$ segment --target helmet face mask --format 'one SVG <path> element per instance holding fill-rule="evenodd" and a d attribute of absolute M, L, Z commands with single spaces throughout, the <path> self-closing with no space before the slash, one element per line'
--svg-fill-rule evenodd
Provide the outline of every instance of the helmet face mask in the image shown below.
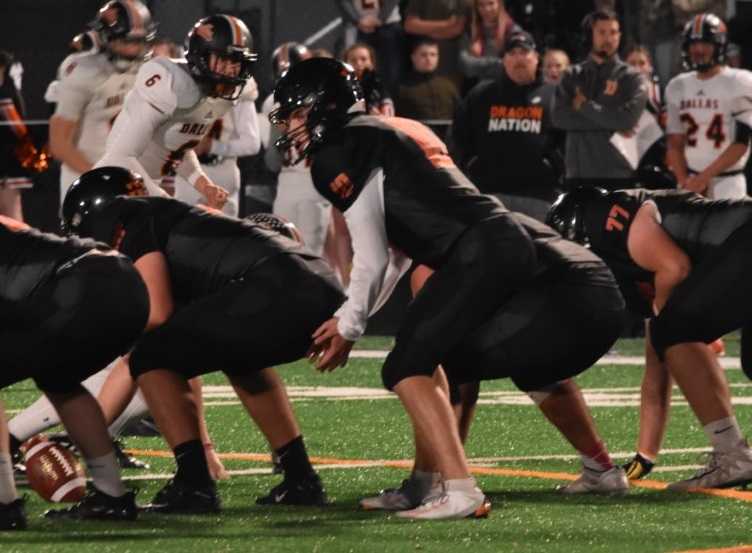
<path fill-rule="evenodd" d="M 234 101 L 240 96 L 247 81 L 252 75 L 257 56 L 252 50 L 252 38 L 249 30 L 242 21 L 232 16 L 220 14 L 203 18 L 196 23 L 186 39 L 186 58 L 193 77 L 207 87 L 209 95 Z"/>
<path fill-rule="evenodd" d="M 709 13 L 703 13 L 697 15 L 686 24 L 683 32 L 682 55 L 684 67 L 688 70 L 695 70 L 701 72 L 707 71 L 725 63 L 727 47 L 727 29 L 725 23 L 716 15 Z M 711 55 L 706 55 L 692 46 L 697 43 L 702 43 L 711 46 L 713 50 Z"/>
<path fill-rule="evenodd" d="M 342 128 L 353 115 L 365 111 L 362 89 L 352 68 L 343 62 L 326 58 L 312 58 L 296 64 L 281 78 L 274 91 L 274 100 L 278 107 L 269 114 L 270 122 L 283 130 L 283 134 L 275 143 L 287 164 L 295 164 L 309 157 L 323 142 L 329 132 Z M 295 126 L 290 123 L 305 116 L 304 124 Z"/>
<path fill-rule="evenodd" d="M 609 194 L 601 188 L 582 187 L 560 195 L 549 210 L 545 223 L 554 229 L 565 239 L 578 243 L 587 248 L 591 248 L 591 237 L 586 223 L 584 211 L 586 205 L 590 202 L 600 200 Z"/>
<path fill-rule="evenodd" d="M 156 35 L 156 26 L 152 21 L 150 12 L 140 0 L 111 0 L 100 9 L 94 22 L 89 26 L 98 33 L 100 40 L 112 63 L 118 71 L 124 72 L 147 59 L 151 51 L 151 45 Z"/>

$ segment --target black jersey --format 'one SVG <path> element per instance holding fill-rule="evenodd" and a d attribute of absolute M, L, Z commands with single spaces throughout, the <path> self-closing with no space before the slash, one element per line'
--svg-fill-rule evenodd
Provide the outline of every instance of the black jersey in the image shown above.
<path fill-rule="evenodd" d="M 317 190 L 343 213 L 353 204 L 375 171 L 384 170 L 383 196 L 386 230 L 389 241 L 415 261 L 435 268 L 442 265 L 450 248 L 463 232 L 479 222 L 506 214 L 507 210 L 495 199 L 480 194 L 476 188 L 453 163 L 443 142 L 425 126 L 412 120 L 361 115 L 351 120 L 342 131 L 328 136 L 325 145 L 313 156 L 312 175 Z"/>
<path fill-rule="evenodd" d="M 636 213 L 645 202 L 654 202 L 660 215 L 660 224 L 673 241 L 688 255 L 693 265 L 697 265 L 714 254 L 735 231 L 747 223 L 752 223 L 752 200 L 743 199 L 727 200 L 711 200 L 690 192 L 670 190 L 656 191 L 637 189 L 616 191 L 586 204 L 584 211 L 585 222 L 593 251 L 604 259 L 620 276 L 639 281 L 652 281 L 652 274 L 638 266 L 629 255 L 627 247 L 628 234 Z"/>
<path fill-rule="evenodd" d="M 13 228 L 0 222 L 0 299 L 5 303 L 16 303 L 28 298 L 38 286 L 44 283 L 62 266 L 94 249 L 105 249 L 104 245 L 93 241 L 74 238 L 64 238 L 40 232 L 34 229 Z"/>
<path fill-rule="evenodd" d="M 199 209 L 169 198 L 146 197 L 142 198 L 117 198 L 114 208 L 121 225 L 117 248 L 135 261 L 147 253 L 158 251 L 166 257 L 169 269 L 174 297 L 179 301 L 187 301 L 218 290 L 230 282 L 241 278 L 254 268 L 280 254 L 295 253 L 315 257 L 296 242 L 252 223 Z"/>

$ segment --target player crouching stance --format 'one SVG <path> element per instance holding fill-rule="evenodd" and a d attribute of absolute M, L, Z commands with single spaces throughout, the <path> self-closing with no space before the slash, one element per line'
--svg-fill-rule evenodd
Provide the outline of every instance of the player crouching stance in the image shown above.
<path fill-rule="evenodd" d="M 0 217 L 0 347 L 3 369 L 0 373 L 0 389 L 30 377 L 48 397 L 59 413 L 61 421 L 83 455 L 93 484 L 84 500 L 67 510 L 47 512 L 47 516 L 94 519 L 135 519 L 137 515 L 133 492 L 127 491 L 122 483 L 118 464 L 101 410 L 97 402 L 79 383 L 130 348 L 145 327 L 149 309 L 148 296 L 144 283 L 130 262 L 124 257 L 89 240 L 65 239 L 41 233 L 11 219 Z M 22 500 L 17 498 L 9 452 L 7 424 L 4 414 L 0 412 L 0 529 L 20 529 L 26 526 Z"/>
<path fill-rule="evenodd" d="M 290 69 L 275 88 L 275 99 L 281 106 L 269 116 L 285 132 L 277 144 L 288 155 L 296 150 L 312 160 L 312 175 L 316 189 L 344 214 L 353 242 L 354 260 L 347 300 L 334 316 L 316 331 L 313 356 L 320 370 L 332 370 L 346 362 L 353 343 L 364 331 L 368 316 L 389 296 L 405 265 L 406 257 L 435 271 L 411 305 L 381 372 L 385 387 L 396 392 L 412 421 L 417 443 L 441 475 L 441 493 L 423 497 L 419 507 L 399 512 L 400 518 L 439 519 L 487 516 L 491 506 L 470 474 L 448 397 L 432 377 L 439 363 L 461 382 L 512 375 L 524 390 L 541 390 L 588 367 L 613 344 L 620 330 L 623 302 L 611 275 L 599 260 L 578 246 L 563 241 L 552 230 L 523 216 L 511 213 L 492 197 L 482 195 L 453 164 L 444 144 L 429 130 L 415 121 L 366 115 L 361 90 L 351 67 L 332 59 L 304 60 Z M 575 336 L 583 348 L 573 352 L 568 300 L 555 299 L 556 281 L 570 284 L 570 293 L 591 307 L 583 318 L 590 333 Z M 565 350 L 540 348 L 556 332 L 561 332 Z M 530 310 L 539 313 L 541 322 L 525 316 Z M 529 359 L 517 352 L 536 352 Z M 562 350 L 572 357 L 562 363 Z"/>
<path fill-rule="evenodd" d="M 216 370 L 225 372 L 240 399 L 279 455 L 286 479 L 260 503 L 324 504 L 326 498 L 319 479 L 311 466 L 284 387 L 270 366 L 300 359 L 310 349 L 312 332 L 334 312 L 344 299 L 335 278 L 324 262 L 293 240 L 249 222 L 212 214 L 172 199 L 145 196 L 144 180 L 128 170 L 116 167 L 103 167 L 84 174 L 71 188 L 62 207 L 67 231 L 107 242 L 131 258 L 146 283 L 151 303 L 148 327 L 129 355 L 130 372 L 142 391 L 157 425 L 176 456 L 177 474 L 155 497 L 150 509 L 160 512 L 216 512 L 221 504 L 208 469 L 199 432 L 199 423 L 188 379 Z"/>
<path fill-rule="evenodd" d="M 750 292 L 752 278 L 752 201 L 744 199 L 730 200 L 709 200 L 691 192 L 634 190 L 608 192 L 598 189 L 578 189 L 559 198 L 549 213 L 549 220 L 564 236 L 586 244 L 610 266 L 623 286 L 654 286 L 654 295 L 640 311 L 649 313 L 646 343 L 646 372 L 642 383 L 639 453 L 629 467 L 633 478 L 644 476 L 650 469 L 639 461 L 643 458 L 657 455 L 666 425 L 671 394 L 671 376 L 676 381 L 703 427 L 713 449 L 708 463 L 692 478 L 671 484 L 668 489 L 683 490 L 696 487 L 727 488 L 752 482 L 752 451 L 745 440 L 735 417 L 725 376 L 716 356 L 706 345 L 727 333 L 742 328 L 742 367 L 749 377 L 752 373 L 752 346 Z M 625 291 L 625 297 L 640 297 Z"/>

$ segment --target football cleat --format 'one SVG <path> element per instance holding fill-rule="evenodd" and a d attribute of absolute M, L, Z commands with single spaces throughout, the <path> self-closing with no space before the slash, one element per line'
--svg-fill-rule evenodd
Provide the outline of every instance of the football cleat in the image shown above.
<path fill-rule="evenodd" d="M 604 471 L 598 471 L 585 467 L 581 476 L 576 480 L 564 486 L 557 488 L 557 491 L 564 494 L 596 494 L 619 495 L 625 494 L 629 488 L 629 483 L 623 468 L 619 466 L 616 466 Z"/>
<path fill-rule="evenodd" d="M 130 469 L 147 470 L 151 467 L 149 464 L 137 458 L 126 453 L 123 449 L 123 443 L 119 440 L 113 440 L 113 449 L 119 465 L 123 469 Z"/>
<path fill-rule="evenodd" d="M 326 494 L 320 479 L 316 473 L 313 473 L 303 480 L 295 481 L 285 479 L 271 490 L 268 495 L 257 498 L 256 504 L 261 505 L 286 505 L 309 506 L 324 506 L 328 502 Z"/>
<path fill-rule="evenodd" d="M 359 504 L 362 509 L 367 510 L 376 510 L 401 511 L 413 509 L 419 506 L 426 498 L 441 495 L 443 492 L 442 484 L 438 482 L 432 486 L 428 487 L 417 479 L 413 478 L 402 480 L 402 483 L 398 489 L 391 488 L 380 491 L 378 495 L 364 498 L 360 500 Z"/>
<path fill-rule="evenodd" d="M 26 529 L 27 523 L 23 499 L 19 498 L 7 504 L 0 504 L 0 530 L 21 530 Z"/>
<path fill-rule="evenodd" d="M 26 466 L 24 460 L 24 454 L 19 450 L 12 452 L 12 457 L 14 477 L 15 483 L 17 486 L 28 485 L 28 479 L 26 473 Z"/>
<path fill-rule="evenodd" d="M 731 451 L 713 451 L 708 454 L 708 463 L 691 478 L 670 484 L 667 490 L 676 491 L 684 491 L 694 488 L 727 488 L 746 485 L 752 482 L 752 449 L 745 443 L 740 447 Z"/>
<path fill-rule="evenodd" d="M 135 502 L 135 491 L 130 491 L 119 497 L 114 497 L 102 492 L 90 484 L 87 495 L 79 502 L 67 509 L 49 510 L 45 512 L 44 517 L 52 519 L 73 519 L 131 521 L 136 520 L 138 513 L 138 508 Z"/>
<path fill-rule="evenodd" d="M 197 487 L 191 486 L 177 479 L 173 478 L 156 494 L 151 504 L 145 506 L 144 510 L 151 512 L 162 513 L 192 514 L 215 513 L 221 511 L 221 503 L 213 483 L 206 487 Z"/>
<path fill-rule="evenodd" d="M 472 518 L 486 518 L 491 510 L 491 503 L 479 488 L 475 487 L 471 490 L 452 490 L 445 487 L 440 495 L 427 498 L 416 508 L 396 512 L 397 517 L 416 520 L 438 520 Z"/>
<path fill-rule="evenodd" d="M 650 473 L 655 465 L 656 464 L 648 460 L 637 452 L 633 459 L 622 466 L 629 480 L 638 480 L 643 478 Z"/>

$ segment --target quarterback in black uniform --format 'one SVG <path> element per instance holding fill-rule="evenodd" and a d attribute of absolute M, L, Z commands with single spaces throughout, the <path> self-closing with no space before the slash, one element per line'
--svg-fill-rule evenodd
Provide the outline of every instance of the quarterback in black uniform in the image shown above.
<path fill-rule="evenodd" d="M 350 66 L 331 59 L 308 59 L 296 65 L 278 82 L 274 97 L 280 106 L 269 118 L 286 132 L 277 143 L 290 160 L 296 151 L 311 159 L 313 180 L 317 190 L 343 212 L 353 240 L 354 259 L 347 301 L 314 335 L 316 346 L 311 354 L 320 370 L 331 370 L 345 363 L 354 341 L 363 333 L 368 317 L 391 292 L 408 258 L 436 270 L 411 305 L 382 371 L 384 386 L 396 392 L 411 417 L 417 438 L 443 478 L 443 493 L 415 508 L 399 512 L 400 517 L 426 519 L 484 516 L 490 507 L 469 473 L 448 400 L 431 376 L 440 362 L 459 381 L 512 376 L 522 389 L 533 392 L 572 375 L 568 371 L 581 372 L 608 349 L 619 333 L 622 300 L 611 274 L 599 260 L 580 247 L 564 241 L 550 229 L 529 218 L 508 212 L 495 198 L 481 195 L 452 162 L 443 143 L 424 126 L 414 121 L 365 115 L 360 87 Z M 558 307 L 546 302 L 546 287 L 556 279 L 581 287 L 589 279 L 590 291 L 601 300 L 591 312 L 592 344 L 565 369 L 556 351 L 542 352 L 534 358 L 519 360 L 510 344 L 539 331 L 527 316 L 515 317 L 512 313 L 540 308 L 558 322 Z M 501 369 L 500 358 L 511 362 Z"/>
<path fill-rule="evenodd" d="M 286 478 L 262 503 L 323 504 L 326 500 L 319 478 L 311 466 L 283 385 L 270 366 L 303 358 L 311 345 L 311 333 L 336 310 L 344 298 L 328 266 L 293 240 L 253 223 L 203 211 L 173 199 L 146 197 L 142 178 L 123 168 L 103 167 L 84 174 L 72 185 L 62 208 L 67 231 L 107 242 L 131 258 L 146 283 L 151 301 L 149 325 L 129 356 L 130 372 L 142 391 L 161 432 L 176 455 L 177 474 L 156 496 L 151 510 L 162 512 L 213 512 L 221 506 L 207 467 L 188 379 L 217 369 L 225 372 L 244 405 L 275 448 Z"/>
<path fill-rule="evenodd" d="M 93 484 L 88 495 L 76 506 L 66 511 L 50 511 L 49 516 L 71 516 L 76 518 L 135 519 L 137 514 L 133 493 L 126 490 L 120 478 L 119 468 L 99 404 L 79 383 L 130 348 L 146 325 L 149 305 L 147 292 L 143 282 L 129 260 L 106 247 L 89 240 L 64 239 L 36 231 L 21 223 L 0 215 L 0 348 L 3 368 L 0 372 L 0 389 L 30 377 L 55 406 L 69 434 L 84 455 Z M 0 404 L 0 529 L 17 529 L 26 526 L 22 502 L 16 495 L 8 446 L 7 423 Z"/>
<path fill-rule="evenodd" d="M 646 371 L 642 394 L 640 447 L 653 447 L 657 454 L 665 426 L 671 389 L 670 373 L 679 385 L 713 445 L 713 454 L 709 463 L 692 478 L 670 485 L 671 489 L 682 490 L 692 487 L 731 487 L 752 481 L 752 451 L 744 439 L 734 415 L 725 378 L 714 353 L 705 345 L 731 331 L 742 328 L 742 364 L 746 374 L 750 375 L 752 305 L 750 301 L 752 277 L 752 200 L 709 200 L 691 192 L 634 190 L 611 191 L 579 189 L 560 197 L 550 211 L 549 222 L 566 237 L 586 244 L 607 262 L 624 286 L 653 287 L 654 297 L 642 310 L 650 314 L 646 344 Z M 646 471 L 635 465 L 635 477 Z M 624 294 L 637 299 L 639 294 Z"/>

